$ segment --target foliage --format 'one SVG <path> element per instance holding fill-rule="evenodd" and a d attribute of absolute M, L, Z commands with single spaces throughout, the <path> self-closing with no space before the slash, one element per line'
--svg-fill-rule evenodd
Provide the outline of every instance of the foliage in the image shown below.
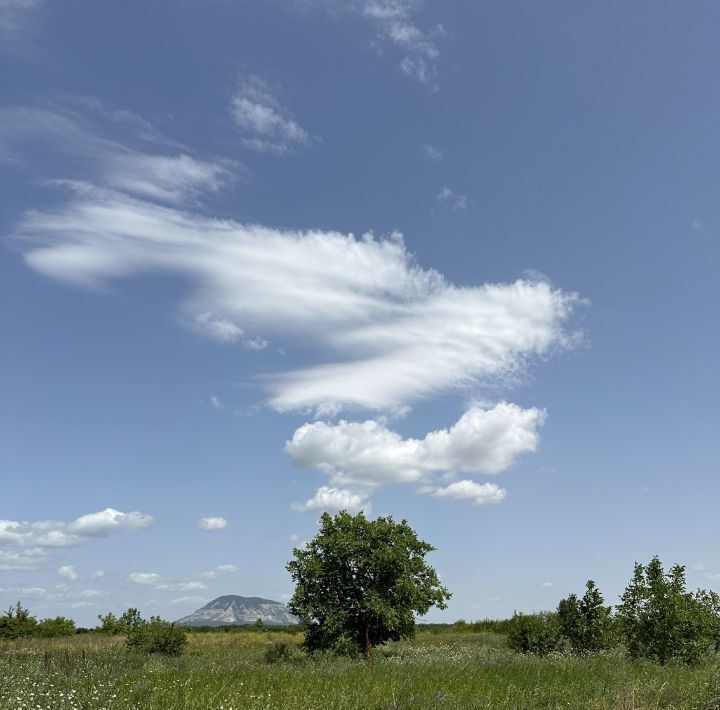
<path fill-rule="evenodd" d="M 59 616 L 58 617 L 45 619 L 39 622 L 35 629 L 34 635 L 47 638 L 66 636 L 70 636 L 76 634 L 76 629 L 74 620 Z"/>
<path fill-rule="evenodd" d="M 533 614 L 516 613 L 513 617 L 508 635 L 508 645 L 514 650 L 521 653 L 528 653 L 543 656 L 559 648 L 561 637 L 559 621 L 556 614 L 545 612 Z"/>
<path fill-rule="evenodd" d="M 319 533 L 302 549 L 294 549 L 294 558 L 286 565 L 296 585 L 295 592 L 289 604 L 290 611 L 308 623 L 304 646 L 308 652 L 327 650 L 350 655 L 363 651 L 368 661 L 372 659 L 371 646 L 414 635 L 416 614 L 425 614 L 433 605 L 444 609 L 450 594 L 440 583 L 435 570 L 426 563 L 425 556 L 435 548 L 420 539 L 405 520 L 397 524 L 391 517 L 381 517 L 373 521 L 367 519 L 362 512 L 355 516 L 343 511 L 335 516 L 323 513 Z"/>
<path fill-rule="evenodd" d="M 31 616 L 29 610 L 23 607 L 18 600 L 15 606 L 11 606 L 3 616 L 0 616 L 0 638 L 18 638 L 32 636 L 35 632 L 37 624 L 35 617 Z"/>
<path fill-rule="evenodd" d="M 144 623 L 140 613 L 137 608 L 129 608 L 118 618 L 112 612 L 105 615 L 98 615 L 98 619 L 101 623 L 97 630 L 112 635 L 127 635 Z"/>
<path fill-rule="evenodd" d="M 167 656 L 181 656 L 187 642 L 187 635 L 182 627 L 178 627 L 173 623 L 167 622 L 156 616 L 151 617 L 149 621 L 144 621 L 138 616 L 128 628 L 126 647 L 130 650 L 148 654 L 155 653 Z"/>
<path fill-rule="evenodd" d="M 290 660 L 292 657 L 292 653 L 290 645 L 285 641 L 275 641 L 267 648 L 264 654 L 264 661 L 269 664 L 278 663 Z"/>
<path fill-rule="evenodd" d="M 646 567 L 636 562 L 632 579 L 622 596 L 622 602 L 618 607 L 618 615 L 628 651 L 632 657 L 646 657 L 663 664 L 672 659 L 676 659 L 686 663 L 696 663 L 712 644 L 718 649 L 720 637 L 720 602 L 716 593 L 700 590 L 694 594 L 686 591 L 685 568 L 677 563 L 666 574 L 657 555 Z"/>
<path fill-rule="evenodd" d="M 613 640 L 613 622 L 611 612 L 612 606 L 605 606 L 603 596 L 593 581 L 588 579 L 584 596 L 580 599 L 574 594 L 569 595 L 566 599 L 561 600 L 558 606 L 558 619 L 562 635 L 567 638 L 574 652 L 579 653 L 597 652 L 611 647 Z"/>

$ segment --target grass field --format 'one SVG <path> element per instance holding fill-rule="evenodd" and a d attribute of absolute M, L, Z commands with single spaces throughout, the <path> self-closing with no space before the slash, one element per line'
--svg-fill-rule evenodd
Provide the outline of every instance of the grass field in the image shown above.
<path fill-rule="evenodd" d="M 541 659 L 519 656 L 507 649 L 502 634 L 421 631 L 412 642 L 400 642 L 378 649 L 374 665 L 342 658 L 308 659 L 296 647 L 301 640 L 300 634 L 236 633 L 191 633 L 187 651 L 181 658 L 146 657 L 125 652 L 121 638 L 90 634 L 51 640 L 34 639 L 0 642 L 0 709 L 5 710 L 93 710 L 103 708 L 150 710 L 215 709 L 219 710 L 274 709 L 509 708 L 654 709 L 720 710 L 720 657 L 694 667 L 675 665 L 661 667 L 649 662 L 631 662 L 618 652 L 586 658 L 555 656 Z M 292 658 L 277 664 L 267 664 L 263 656 L 269 644 L 283 639 L 292 645 Z"/>

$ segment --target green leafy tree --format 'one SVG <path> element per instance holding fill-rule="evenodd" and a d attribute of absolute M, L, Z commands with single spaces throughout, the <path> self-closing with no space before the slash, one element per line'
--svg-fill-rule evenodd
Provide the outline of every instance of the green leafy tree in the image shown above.
<path fill-rule="evenodd" d="M 328 650 L 350 654 L 364 652 L 368 661 L 372 661 L 372 647 L 387 641 L 412 636 L 415 630 L 415 614 L 426 614 L 433 606 L 443 609 L 451 595 L 440 583 L 435 570 L 426 563 L 425 557 L 434 547 L 418 538 L 415 532 L 404 520 L 398 524 L 389 516 L 369 521 L 362 512 L 354 516 L 344 511 L 334 516 L 322 514 L 319 533 L 302 549 L 296 548 L 287 567 L 297 587 L 289 605 L 290 611 L 308 624 L 303 646 L 309 652 Z"/>
<path fill-rule="evenodd" d="M 558 606 L 558 618 L 562 635 L 569 640 L 574 652 L 579 653 L 595 652 L 609 648 L 612 643 L 612 630 L 613 624 L 610 606 L 605 606 L 603 596 L 593 581 L 588 579 L 584 596 L 580 599 L 574 594 L 569 595 L 566 599 L 561 600 Z"/>
<path fill-rule="evenodd" d="M 0 616 L 0 638 L 18 638 L 30 636 L 34 634 L 37 624 L 36 618 L 31 615 L 28 609 L 24 608 L 18 600 L 15 606 L 11 606 L 4 615 Z"/>
<path fill-rule="evenodd" d="M 519 653 L 529 653 L 543 656 L 558 649 L 561 641 L 560 625 L 556 614 L 545 612 L 533 614 L 515 613 L 512 618 L 508 634 L 508 646 Z"/>
<path fill-rule="evenodd" d="M 685 568 L 677 563 L 666 574 L 657 555 L 646 567 L 636 562 L 632 579 L 622 596 L 622 602 L 618 607 L 618 615 L 628 651 L 632 657 L 646 657 L 663 664 L 672 659 L 677 659 L 687 663 L 695 663 L 712 644 L 717 647 L 720 636 L 719 603 L 716 594 L 700 590 L 694 594 L 686 591 Z"/>

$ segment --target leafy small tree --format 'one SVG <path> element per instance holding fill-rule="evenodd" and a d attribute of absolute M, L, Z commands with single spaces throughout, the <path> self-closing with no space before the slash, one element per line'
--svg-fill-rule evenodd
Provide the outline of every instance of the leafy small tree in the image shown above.
<path fill-rule="evenodd" d="M 412 635 L 415 629 L 415 614 L 426 614 L 433 606 L 444 609 L 450 594 L 440 583 L 436 571 L 425 562 L 425 556 L 436 548 L 420 539 L 405 520 L 397 524 L 390 516 L 369 521 L 362 512 L 354 516 L 344 511 L 334 516 L 324 513 L 321 518 L 319 533 L 302 549 L 293 549 L 294 558 L 286 565 L 297 587 L 289 605 L 290 611 L 308 624 L 303 647 L 309 652 L 328 650 L 350 654 L 361 652 L 372 661 L 372 646 Z"/>
<path fill-rule="evenodd" d="M 30 636 L 34 634 L 37 624 L 36 618 L 31 615 L 28 609 L 24 608 L 18 600 L 15 606 L 11 606 L 4 615 L 0 616 L 0 638 L 18 638 Z"/>
<path fill-rule="evenodd" d="M 566 599 L 561 600 L 558 606 L 558 618 L 562 635 L 569 641 L 575 653 L 595 652 L 609 648 L 612 643 L 612 619 L 610 606 L 605 606 L 603 596 L 593 581 L 588 579 L 584 596 L 580 599 L 574 594 L 569 595 Z"/>
<path fill-rule="evenodd" d="M 49 638 L 54 637 L 74 635 L 76 631 L 76 628 L 74 620 L 60 616 L 53 618 L 44 619 L 37 623 L 34 635 Z"/>
<path fill-rule="evenodd" d="M 184 629 L 164 620 L 157 616 L 152 616 L 148 622 L 138 617 L 133 625 L 128 628 L 126 646 L 128 650 L 149 654 L 156 653 L 167 656 L 181 656 L 187 642 L 187 637 Z"/>
<path fill-rule="evenodd" d="M 618 608 L 618 615 L 628 651 L 632 657 L 646 657 L 663 664 L 672 659 L 677 659 L 687 663 L 696 663 L 707 649 L 713 644 L 717 647 L 720 636 L 719 604 L 716 593 L 700 590 L 694 594 L 686 591 L 685 568 L 677 563 L 666 574 L 659 559 L 656 555 L 646 567 L 636 562 L 632 579 L 622 596 L 622 601 Z"/>
<path fill-rule="evenodd" d="M 520 653 L 529 653 L 543 656 L 559 648 L 561 637 L 559 621 L 556 614 L 545 612 L 533 614 L 515 613 L 511 621 L 508 636 L 508 644 L 510 648 Z"/>

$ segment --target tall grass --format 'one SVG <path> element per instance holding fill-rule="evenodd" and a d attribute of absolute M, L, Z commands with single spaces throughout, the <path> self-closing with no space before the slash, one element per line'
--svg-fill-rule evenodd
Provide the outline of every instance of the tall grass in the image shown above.
<path fill-rule="evenodd" d="M 619 652 L 582 658 L 554 655 L 541 659 L 516 655 L 507 648 L 503 634 L 468 632 L 455 627 L 438 634 L 422 629 L 414 640 L 394 643 L 377 650 L 375 664 L 330 657 L 308 658 L 297 649 L 302 637 L 297 633 L 245 632 L 241 634 L 190 633 L 187 653 L 178 660 L 127 653 L 120 639 L 91 633 L 66 639 L 19 640 L 0 644 L 0 709 L 5 710 L 95 710 L 114 708 L 121 710 L 275 710 L 300 709 L 387 710 L 399 708 L 496 708 L 501 709 L 572 708 L 594 710 L 720 710 L 720 660 L 711 657 L 698 666 L 667 665 L 630 661 Z M 290 646 L 292 653 L 280 663 L 267 663 L 265 653 L 269 645 L 282 641 Z"/>

